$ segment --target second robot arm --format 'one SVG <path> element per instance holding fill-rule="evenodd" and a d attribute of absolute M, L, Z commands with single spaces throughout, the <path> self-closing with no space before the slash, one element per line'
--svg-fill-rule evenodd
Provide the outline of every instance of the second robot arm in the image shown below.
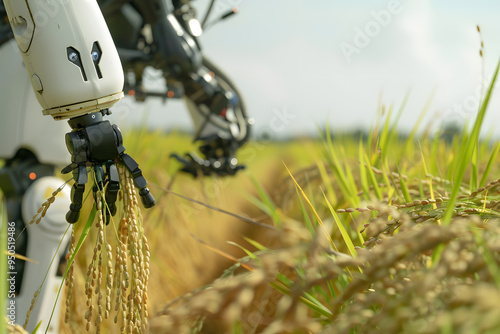
<path fill-rule="evenodd" d="M 65 1 L 3 0 L 13 33 L 19 47 L 35 93 L 45 115 L 50 115 L 56 120 L 67 119 L 72 131 L 66 135 L 66 145 L 72 156 L 71 163 L 62 173 L 72 172 L 75 183 L 72 190 L 72 203 L 66 218 L 71 224 L 78 220 L 86 184 L 88 180 L 88 167 L 92 167 L 98 174 L 103 174 L 104 183 L 110 182 L 112 191 L 105 194 L 111 206 L 116 198 L 118 180 L 115 164 L 122 163 L 130 171 L 145 207 L 153 206 L 155 201 L 148 188 L 139 166 L 125 151 L 120 130 L 102 117 L 110 113 L 108 109 L 123 97 L 122 91 L 124 79 L 122 66 L 112 38 L 96 0 Z"/>
<path fill-rule="evenodd" d="M 135 91 L 136 98 L 144 98 L 151 94 L 141 89 L 143 69 L 148 65 L 162 70 L 169 88 L 179 87 L 180 94 L 175 93 L 176 97 L 183 95 L 195 128 L 195 140 L 202 143 L 200 148 L 203 158 L 193 153 L 184 158 L 173 155 L 184 164 L 183 170 L 195 176 L 200 172 L 204 174 L 233 175 L 240 169 L 234 156 L 237 149 L 246 142 L 249 136 L 251 120 L 247 116 L 241 96 L 232 83 L 224 76 L 222 72 L 203 56 L 198 38 L 202 31 L 193 9 L 188 1 L 146 0 L 137 1 L 101 0 L 101 7 L 116 43 L 125 69 L 134 74 L 136 80 L 126 81 L 125 85 Z"/>

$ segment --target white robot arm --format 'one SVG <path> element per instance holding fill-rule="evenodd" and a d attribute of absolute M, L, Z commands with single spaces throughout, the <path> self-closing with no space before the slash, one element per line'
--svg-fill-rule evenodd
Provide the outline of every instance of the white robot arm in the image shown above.
<path fill-rule="evenodd" d="M 39 112 L 40 106 L 35 96 L 18 47 L 15 40 L 5 38 L 5 42 L 0 41 L 0 99 L 1 103 L 0 112 L 2 120 L 0 124 L 0 158 L 5 159 L 13 158 L 19 148 L 24 148 L 34 152 L 40 163 L 66 165 L 71 158 L 63 139 L 68 129 L 67 125 L 63 122 L 55 122 L 49 117 L 45 117 Z M 7 28 L 2 36 L 7 36 L 11 30 L 7 22 L 0 27 Z M 5 13 L 0 13 L 0 20 Z"/>
<path fill-rule="evenodd" d="M 71 118 L 108 108 L 121 99 L 124 79 L 120 60 L 112 39 L 98 5 L 96 1 L 89 0 L 79 1 L 34 1 L 4 0 L 5 5 L 14 36 L 20 49 L 38 101 L 44 109 L 43 113 L 58 119 Z"/>
<path fill-rule="evenodd" d="M 31 333 L 40 321 L 46 326 L 57 296 L 54 292 L 63 279 L 58 269 L 58 265 L 66 249 L 68 237 L 62 240 L 67 224 L 63 216 L 70 203 L 70 190 L 65 188 L 59 193 L 44 219 L 43 223 L 26 228 L 26 224 L 31 220 L 40 206 L 55 189 L 62 185 L 64 181 L 54 177 L 55 166 L 67 163 L 70 158 L 63 139 L 68 129 L 66 123 L 58 122 L 35 112 L 41 108 L 35 96 L 16 41 L 12 39 L 11 28 L 5 18 L 3 5 L 0 1 L 0 112 L 2 119 L 0 123 L 0 158 L 7 160 L 0 172 L 0 187 L 7 205 L 9 228 L 14 230 L 15 243 L 11 245 L 13 251 L 34 261 L 30 262 L 12 258 L 9 267 L 9 307 L 9 322 L 23 325 L 34 294 L 40 288 L 37 302 L 32 310 L 27 328 Z M 52 323 L 47 332 L 55 334 L 59 332 L 58 328 L 61 300 L 58 300 Z M 41 286 L 45 272 L 47 274 L 45 283 Z M 51 259 L 55 259 L 54 264 L 50 266 Z"/>
<path fill-rule="evenodd" d="M 130 171 L 144 206 L 148 208 L 155 204 L 155 200 L 147 187 L 147 183 L 137 163 L 125 152 L 120 131 L 117 126 L 103 120 L 102 117 L 110 113 L 108 109 L 122 98 L 124 77 L 119 57 L 108 29 L 96 0 L 69 1 L 65 0 L 44 1 L 30 0 L 4 0 L 7 15 L 26 67 L 36 96 L 46 115 L 51 115 L 56 120 L 67 119 L 72 131 L 66 135 L 66 145 L 72 156 L 72 163 L 63 169 L 63 173 L 73 172 L 75 183 L 72 190 L 72 203 L 65 219 L 72 224 L 78 220 L 86 184 L 88 180 L 87 167 L 93 167 L 96 172 L 103 175 L 103 184 L 109 182 L 112 186 L 107 187 L 106 202 L 110 204 L 110 211 L 114 214 L 114 204 L 119 184 L 115 163 L 123 163 Z"/>
<path fill-rule="evenodd" d="M 184 98 L 193 121 L 196 141 L 202 144 L 199 148 L 201 156 L 194 152 L 181 157 L 176 154 L 171 155 L 184 164 L 181 170 L 196 176 L 200 174 L 211 175 L 233 175 L 245 166 L 239 165 L 234 153 L 248 140 L 253 120 L 248 117 L 242 96 L 228 77 L 213 63 L 204 56 L 199 38 L 202 33 L 202 26 L 196 17 L 196 11 L 189 0 L 99 0 L 103 12 L 127 73 L 125 84 L 126 90 L 134 92 L 133 96 L 140 102 L 149 96 L 159 96 L 165 98 Z M 143 79 L 147 79 L 142 70 L 147 66 L 151 66 L 162 71 L 169 89 L 165 93 L 151 92 L 143 86 Z M 212 0 L 203 21 L 206 21 L 215 0 Z M 220 19 L 235 13 L 231 11 Z"/>
<path fill-rule="evenodd" d="M 0 184 L 8 205 L 9 222 L 16 222 L 16 229 L 18 234 L 35 213 L 40 205 L 64 181 L 52 177 L 55 164 L 67 163 L 70 156 L 72 162 L 64 171 L 73 171 L 73 177 L 76 181 L 71 193 L 72 201 L 66 220 L 72 223 L 77 221 L 87 178 L 87 166 L 103 172 L 104 178 L 112 192 L 107 194 L 111 202 L 117 191 L 118 184 L 115 163 L 123 163 L 131 171 L 145 207 L 154 206 L 154 199 L 146 187 L 146 181 L 134 160 L 124 152 L 119 128 L 102 119 L 112 105 L 122 98 L 123 71 L 114 45 L 99 8 L 95 0 L 70 1 L 66 0 L 3 0 L 15 41 L 9 40 L 13 35 L 6 27 L 6 22 L 0 21 L 0 94 L 2 120 L 0 124 L 0 138 L 5 144 L 0 146 L 0 158 L 7 159 L 6 165 L 0 171 Z M 22 323 L 30 304 L 33 293 L 37 290 L 53 256 L 58 259 L 64 250 L 64 246 L 54 255 L 66 226 L 62 212 L 69 204 L 69 190 L 64 189 L 57 197 L 41 224 L 28 228 L 16 242 L 16 251 L 25 248 L 21 253 L 39 263 L 24 263 L 17 276 L 16 322 Z M 55 296 L 53 291 L 60 281 L 54 264 L 49 272 L 37 304 L 31 313 L 28 329 L 32 330 L 40 320 L 47 321 Z M 43 109 L 43 114 L 50 115 L 56 120 L 67 119 L 73 131 L 66 134 L 66 144 L 70 155 L 64 147 L 63 140 L 67 125 L 30 113 L 37 108 L 36 99 Z M 49 333 L 57 333 L 57 324 L 49 329 Z M 0 20 L 5 13 L 0 2 Z M 21 54 L 26 68 L 23 68 L 19 54 Z M 23 262 L 16 259 L 16 264 Z"/>

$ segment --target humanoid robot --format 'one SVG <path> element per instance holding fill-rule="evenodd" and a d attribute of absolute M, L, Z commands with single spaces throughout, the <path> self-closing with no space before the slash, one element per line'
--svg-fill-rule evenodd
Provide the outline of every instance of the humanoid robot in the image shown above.
<path fill-rule="evenodd" d="M 119 57 L 97 1 L 65 1 L 5 0 L 0 12 L 7 13 L 8 21 L 2 16 L 0 40 L 0 77 L 9 84 L 0 91 L 3 121 L 1 126 L 2 144 L 1 156 L 8 159 L 0 174 L 1 186 L 8 205 L 8 221 L 16 223 L 18 241 L 15 246 L 16 253 L 26 256 L 39 264 L 17 261 L 18 267 L 11 268 L 17 296 L 9 299 L 9 306 L 14 304 L 15 323 L 23 323 L 34 293 L 40 286 L 51 261 L 55 255 L 56 262 L 49 270 L 46 281 L 38 294 L 38 302 L 34 305 L 27 328 L 31 331 L 41 319 L 46 326 L 56 295 L 53 288 L 59 286 L 61 278 L 56 275 L 57 263 L 65 245 L 61 238 L 68 225 L 64 221 L 63 210 L 69 209 L 65 217 L 67 222 L 74 223 L 78 220 L 88 178 L 87 174 L 89 167 L 101 173 L 107 186 L 106 197 L 112 214 L 119 186 L 116 164 L 121 163 L 130 170 L 144 207 L 152 207 L 155 202 L 138 165 L 125 151 L 119 128 L 103 119 L 111 107 L 123 97 L 123 72 Z M 19 233 L 36 213 L 41 204 L 64 182 L 48 176 L 55 174 L 53 165 L 64 161 L 72 163 L 63 169 L 63 173 L 72 172 L 75 181 L 70 193 L 63 189 L 40 225 L 30 225 L 26 233 Z M 43 114 L 52 116 L 55 120 L 67 120 L 72 131 L 65 135 L 67 148 L 71 156 L 69 160 L 61 147 L 62 139 L 59 135 L 70 130 L 49 123 L 36 113 L 35 98 L 43 108 Z M 58 311 L 49 329 L 56 332 Z M 10 23 L 11 31 L 5 26 Z M 24 62 L 24 69 L 19 54 Z"/>
<path fill-rule="evenodd" d="M 119 129 L 103 119 L 111 106 L 121 98 L 124 79 L 120 60 L 96 1 L 69 2 L 61 0 L 52 2 L 4 0 L 6 9 L 0 1 L 0 97 L 3 120 L 0 124 L 0 135 L 4 144 L 0 145 L 0 157 L 7 160 L 0 173 L 0 186 L 7 201 L 8 221 L 16 223 L 16 252 L 38 262 L 34 264 L 16 260 L 16 323 L 23 323 L 33 295 L 53 257 L 57 259 L 64 253 L 61 238 L 67 227 L 63 213 L 70 207 L 65 219 L 72 223 L 78 219 L 89 166 L 100 169 L 110 185 L 118 185 L 114 164 L 118 160 L 125 163 L 134 176 L 144 207 L 151 207 L 154 202 L 137 163 L 124 152 Z M 195 140 L 202 141 L 201 151 L 203 158 L 191 153 L 187 158 L 175 157 L 184 164 L 183 170 L 194 175 L 205 174 L 233 175 L 239 168 L 233 152 L 248 139 L 250 122 L 245 113 L 243 104 L 235 88 L 212 64 L 202 57 L 196 37 L 193 9 L 185 1 L 125 1 L 103 0 L 101 5 L 127 73 L 126 90 L 133 89 L 138 99 L 158 95 L 141 89 L 142 72 L 147 65 L 162 69 L 170 87 L 175 87 L 186 99 L 196 130 Z M 53 264 L 31 314 L 28 331 L 40 321 L 48 319 L 55 297 L 52 292 L 62 281 Z M 20 234 L 40 206 L 64 181 L 53 177 L 56 166 L 70 162 L 63 172 L 72 172 L 75 180 L 71 196 L 66 186 L 59 194 L 42 224 L 31 226 Z M 66 119 L 73 131 L 67 134 L 67 124 L 39 115 L 37 101 L 44 109 L 43 113 L 57 120 Z M 114 191 L 107 194 L 110 204 L 116 197 L 117 187 Z M 67 150 L 61 139 L 64 134 L 66 138 Z M 57 326 L 53 326 L 50 330 L 57 332 Z M 51 323 L 59 323 L 55 317 Z"/>

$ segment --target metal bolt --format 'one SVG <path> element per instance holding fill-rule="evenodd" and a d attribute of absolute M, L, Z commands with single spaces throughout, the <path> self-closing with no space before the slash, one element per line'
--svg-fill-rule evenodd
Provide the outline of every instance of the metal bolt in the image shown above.
<path fill-rule="evenodd" d="M 91 53 L 91 56 L 94 61 L 97 61 L 99 58 L 99 54 L 95 51 Z"/>
<path fill-rule="evenodd" d="M 78 60 L 78 54 L 74 52 L 73 52 L 69 54 L 68 57 L 70 61 L 74 62 Z"/>

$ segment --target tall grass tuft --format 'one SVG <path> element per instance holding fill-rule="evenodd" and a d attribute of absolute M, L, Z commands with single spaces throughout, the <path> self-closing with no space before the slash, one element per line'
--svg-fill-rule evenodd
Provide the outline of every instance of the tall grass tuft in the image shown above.
<path fill-rule="evenodd" d="M 257 191 L 262 197 L 259 207 L 278 228 L 269 237 L 256 243 L 254 252 L 240 245 L 245 254 L 218 279 L 206 286 L 192 291 L 169 304 L 151 320 L 151 333 L 175 331 L 181 333 L 205 332 L 246 333 L 447 333 L 495 332 L 500 330 L 500 308 L 495 304 L 500 282 L 500 179 L 491 180 L 490 175 L 500 176 L 497 166 L 499 144 L 491 149 L 481 142 L 480 130 L 498 71 L 498 66 L 471 132 L 456 134 L 449 143 L 440 140 L 441 132 L 416 138 L 416 128 L 408 138 L 396 137 L 391 126 L 392 108 L 378 123 L 381 129 L 373 130 L 368 140 L 343 136 L 334 138 L 327 125 L 322 147 L 324 158 L 294 172 L 285 160 L 286 181 L 297 195 L 293 198 L 274 193 L 258 183 Z M 429 109 L 430 99 L 424 108 L 424 113 Z M 276 225 L 275 214 L 281 219 Z"/>
<path fill-rule="evenodd" d="M 499 66 L 470 132 L 467 126 L 448 141 L 442 140 L 443 130 L 417 135 L 421 121 L 406 138 L 397 133 L 396 128 L 409 96 L 409 92 L 398 109 L 380 104 L 377 125 L 367 137 L 334 134 L 327 125 L 322 141 L 313 143 L 305 150 L 302 142 L 293 141 L 287 146 L 275 143 L 249 145 L 256 159 L 249 163 L 253 176 L 244 175 L 224 182 L 218 179 L 200 181 L 177 177 L 184 192 L 192 191 L 192 206 L 178 204 L 188 197 L 173 197 L 174 192 L 166 191 L 158 211 L 146 212 L 143 220 L 130 178 L 122 169 L 122 215 L 105 227 L 105 199 L 98 195 L 96 208 L 74 229 L 67 272 L 68 320 L 79 331 L 87 325 L 91 331 L 141 332 L 147 329 L 152 333 L 482 333 L 500 332 L 500 311 L 497 300 L 500 296 L 500 169 L 498 165 L 499 143 L 492 148 L 479 136 Z M 159 153 L 145 168 L 161 186 L 174 184 L 165 171 L 175 167 Z M 237 227 L 236 214 L 224 222 L 217 214 L 232 210 L 259 223 Z M 78 322 L 78 304 L 87 302 L 85 322 Z M 236 194 L 250 187 L 252 192 L 246 202 L 238 201 Z M 165 139 L 158 132 L 147 136 L 146 143 Z M 76 261 L 78 252 L 78 259 L 91 259 L 83 272 Z M 224 204 L 224 211 L 208 204 L 200 205 L 203 200 Z M 421 117 L 430 110 L 431 96 L 424 106 Z M 193 284 L 184 284 L 192 275 L 197 277 Z M 88 276 L 83 300 L 78 289 L 85 285 Z M 115 315 L 117 325 L 105 323 Z M 164 301 L 164 290 L 169 290 L 169 302 Z M 285 163 L 275 168 L 277 157 Z M 155 304 L 147 302 L 161 294 Z M 173 285 L 180 288 L 170 293 Z M 149 227 L 141 225 L 148 219 Z M 206 184 L 214 187 L 207 192 Z M 147 290 L 157 292 L 148 296 Z"/>
<path fill-rule="evenodd" d="M 146 332 L 148 327 L 148 296 L 147 289 L 149 274 L 150 255 L 148 242 L 145 235 L 136 192 L 132 177 L 125 167 L 119 166 L 121 188 L 118 197 L 118 223 L 113 220 L 109 221 L 108 209 L 104 194 L 106 189 L 98 184 L 95 172 L 91 171 L 96 186 L 93 190 L 93 204 L 89 204 L 89 197 L 90 191 L 85 195 L 84 205 L 92 208 L 87 216 L 82 215 L 80 220 L 73 225 L 69 250 L 67 257 L 68 263 L 63 277 L 66 289 L 66 299 L 65 322 L 73 326 L 81 321 L 82 314 L 74 313 L 75 303 L 81 303 L 81 292 L 78 288 L 83 289 L 85 309 L 84 315 L 86 331 L 100 333 L 103 322 L 111 317 L 111 312 L 116 311 L 114 322 L 119 324 L 121 333 Z M 90 254 L 85 277 L 84 287 L 78 287 L 79 282 L 75 279 L 75 264 L 78 253 L 82 250 Z M 84 246 L 85 242 L 92 243 L 92 247 Z M 46 211 L 43 205 L 38 214 Z M 35 215 L 34 221 L 38 221 Z"/>
<path fill-rule="evenodd" d="M 473 127 L 472 131 L 469 136 L 465 146 L 461 151 L 459 155 L 460 157 L 457 173 L 453 181 L 453 187 L 449 203 L 444 216 L 444 220 L 445 224 L 449 224 L 450 221 L 453 214 L 454 206 L 466 169 L 471 160 L 473 152 L 477 148 L 477 144 L 479 139 L 480 131 L 487 108 L 490 100 L 500 67 L 500 59 L 485 97 L 482 103 Z"/>

